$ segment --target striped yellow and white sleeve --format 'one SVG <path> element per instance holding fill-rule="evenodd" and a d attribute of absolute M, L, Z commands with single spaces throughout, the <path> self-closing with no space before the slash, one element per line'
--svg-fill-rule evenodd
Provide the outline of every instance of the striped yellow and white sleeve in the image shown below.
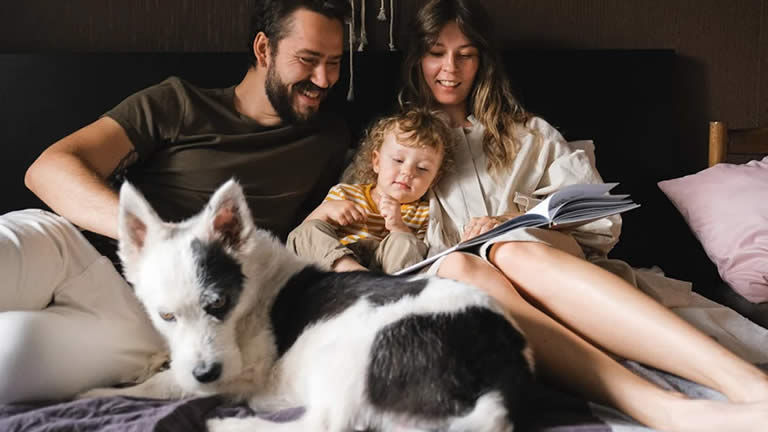
<path fill-rule="evenodd" d="M 343 184 L 337 184 L 330 189 L 324 200 L 324 201 L 341 200 L 347 200 L 346 193 L 343 187 L 342 188 Z"/>
<path fill-rule="evenodd" d="M 324 201 L 335 200 L 344 200 L 351 201 L 363 207 L 367 211 L 371 213 L 372 209 L 366 197 L 365 189 L 366 185 L 348 184 L 341 183 L 331 188 Z"/>
<path fill-rule="evenodd" d="M 429 205 L 428 201 L 421 201 L 415 204 L 410 204 L 401 206 L 403 221 L 412 231 L 419 240 L 424 240 L 429 219 Z"/>

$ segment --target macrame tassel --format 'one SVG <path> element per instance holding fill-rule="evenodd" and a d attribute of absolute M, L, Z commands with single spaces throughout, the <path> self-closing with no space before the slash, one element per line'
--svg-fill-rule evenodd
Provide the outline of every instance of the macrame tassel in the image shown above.
<path fill-rule="evenodd" d="M 385 0 L 381 0 L 381 3 L 378 15 L 377 14 L 377 19 L 380 21 L 386 21 L 387 19 L 385 11 Z"/>
<path fill-rule="evenodd" d="M 394 19 L 395 15 L 394 10 L 394 0 L 390 0 L 390 17 L 389 40 L 389 51 L 397 51 L 394 43 Z M 382 4 L 383 2 L 385 0 L 382 0 Z"/>
<path fill-rule="evenodd" d="M 350 0 L 351 8 L 351 15 L 350 26 L 349 39 L 352 44 L 354 44 L 356 40 L 355 29 L 355 0 Z"/>
<path fill-rule="evenodd" d="M 360 19 L 361 21 L 360 28 L 361 26 L 360 35 L 360 42 L 358 47 L 358 51 L 363 51 L 368 43 L 366 29 L 366 0 L 362 0 L 361 5 L 361 15 Z"/>
<path fill-rule="evenodd" d="M 348 92 L 346 98 L 350 102 L 354 100 L 354 69 L 353 64 L 354 54 L 353 45 L 354 25 L 351 19 L 349 22 L 349 62 L 350 72 L 349 77 Z M 351 0 L 353 4 L 354 4 L 354 0 Z"/>

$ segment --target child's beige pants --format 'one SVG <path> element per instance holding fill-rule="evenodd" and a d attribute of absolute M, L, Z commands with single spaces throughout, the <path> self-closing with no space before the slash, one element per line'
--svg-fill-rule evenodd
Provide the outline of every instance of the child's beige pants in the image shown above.
<path fill-rule="evenodd" d="M 411 233 L 393 232 L 380 241 L 372 239 L 364 239 L 346 246 L 340 243 L 335 227 L 327 222 L 315 219 L 306 221 L 290 233 L 287 240 L 287 247 L 300 256 L 315 261 L 328 270 L 339 259 L 344 256 L 350 256 L 362 265 L 371 270 L 382 271 L 386 273 L 393 273 L 424 259 L 427 251 L 427 245 Z"/>

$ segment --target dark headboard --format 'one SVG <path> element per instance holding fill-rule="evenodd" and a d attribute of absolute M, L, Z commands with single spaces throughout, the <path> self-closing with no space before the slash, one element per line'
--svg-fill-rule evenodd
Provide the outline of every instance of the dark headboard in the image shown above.
<path fill-rule="evenodd" d="M 622 240 L 612 254 L 637 266 L 659 265 L 672 276 L 700 282 L 717 280 L 716 273 L 682 219 L 656 186 L 657 181 L 691 173 L 705 166 L 707 143 L 689 139 L 684 122 L 692 107 L 684 92 L 692 83 L 683 81 L 680 71 L 683 61 L 671 50 L 595 51 L 517 51 L 504 53 L 507 71 L 523 104 L 558 127 L 567 139 L 594 139 L 597 150 L 598 167 L 605 180 L 621 182 L 621 190 L 629 193 L 643 206 L 625 215 Z M 158 82 L 170 75 L 178 75 L 201 86 L 228 86 L 240 81 L 247 65 L 245 57 L 237 53 L 140 53 L 136 54 L 0 54 L 0 140 L 4 147 L 0 170 L 0 183 L 5 187 L 0 212 L 42 205 L 23 186 L 23 175 L 29 165 L 45 147 L 63 136 L 92 121 L 132 92 Z M 392 109 L 396 100 L 401 52 L 355 52 L 354 102 L 346 102 L 348 63 L 343 65 L 344 75 L 329 103 L 330 108 L 343 113 L 357 137 L 373 118 Z"/>

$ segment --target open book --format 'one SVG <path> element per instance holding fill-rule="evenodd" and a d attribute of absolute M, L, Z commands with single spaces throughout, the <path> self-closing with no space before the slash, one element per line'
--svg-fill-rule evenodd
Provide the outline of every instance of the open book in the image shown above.
<path fill-rule="evenodd" d="M 609 216 L 640 207 L 626 195 L 613 195 L 608 192 L 619 183 L 604 183 L 602 184 L 580 184 L 567 186 L 549 196 L 524 214 L 508 220 L 488 231 L 465 241 L 395 273 L 397 275 L 412 273 L 432 263 L 441 257 L 455 251 L 464 250 L 481 244 L 495 237 L 512 230 L 525 227 L 549 227 L 555 229 L 562 229 L 582 225 Z"/>

